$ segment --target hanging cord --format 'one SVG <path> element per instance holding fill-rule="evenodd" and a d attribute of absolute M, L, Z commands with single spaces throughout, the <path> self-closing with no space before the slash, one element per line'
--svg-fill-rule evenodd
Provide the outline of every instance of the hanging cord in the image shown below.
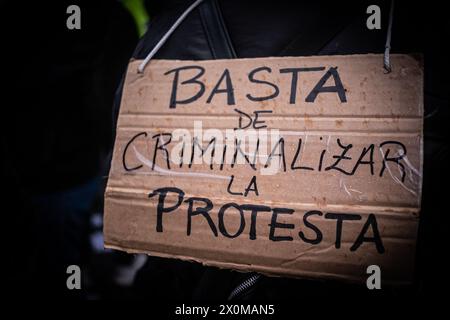
<path fill-rule="evenodd" d="M 394 4 L 394 0 L 391 0 L 391 3 L 389 17 L 389 21 L 386 40 L 384 55 L 384 68 L 386 71 L 386 73 L 390 73 L 392 70 L 390 60 L 391 39 L 392 29 L 393 20 Z"/>
<path fill-rule="evenodd" d="M 170 36 L 175 30 L 184 20 L 192 10 L 196 8 L 200 3 L 204 1 L 205 0 L 196 0 L 195 2 L 191 4 L 175 22 L 171 27 L 164 35 L 139 66 L 138 69 L 138 73 L 143 73 L 144 70 L 149 61 L 150 61 L 157 52 L 164 44 Z"/>

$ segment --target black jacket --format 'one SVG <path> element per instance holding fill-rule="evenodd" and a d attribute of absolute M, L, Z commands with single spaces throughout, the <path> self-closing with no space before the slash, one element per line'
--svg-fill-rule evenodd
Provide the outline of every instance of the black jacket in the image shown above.
<path fill-rule="evenodd" d="M 187 59 L 196 60 L 209 59 L 266 57 L 271 56 L 293 56 L 382 53 L 384 49 L 390 1 L 348 3 L 321 1 L 278 1 L 206 0 L 186 18 L 155 56 L 155 59 Z M 439 230 L 442 221 L 446 219 L 442 213 L 433 209 L 444 205 L 443 189 L 438 187 L 434 183 L 448 161 L 448 140 L 444 139 L 447 130 L 444 123 L 449 119 L 448 90 L 449 78 L 445 76 L 449 69 L 442 49 L 444 36 L 448 30 L 445 20 L 437 8 L 397 3 L 394 12 L 394 24 L 392 38 L 392 53 L 424 53 L 426 102 L 425 109 L 425 169 L 423 210 L 418 249 L 415 284 L 411 287 L 399 289 L 389 288 L 384 291 L 392 294 L 426 292 L 439 285 L 430 260 L 433 251 L 445 242 Z M 139 295 L 156 299 L 170 299 L 225 300 L 233 288 L 249 276 L 240 273 L 201 266 L 197 264 L 157 258 L 152 258 L 140 272 L 135 282 Z M 236 298 L 278 301 L 295 299 L 302 295 L 351 293 L 356 294 L 368 294 L 366 287 L 329 282 L 297 280 L 263 277 L 251 290 Z M 148 31 L 140 41 L 133 55 L 137 59 L 143 59 L 192 1 L 153 1 L 149 9 L 153 16 Z M 379 4 L 382 14 L 382 30 L 369 30 L 366 26 L 366 8 L 371 4 Z M 120 89 L 116 101 L 120 101 Z"/>

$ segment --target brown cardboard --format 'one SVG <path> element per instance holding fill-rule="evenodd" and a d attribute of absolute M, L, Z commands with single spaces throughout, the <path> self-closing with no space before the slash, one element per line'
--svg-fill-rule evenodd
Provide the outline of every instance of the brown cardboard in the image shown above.
<path fill-rule="evenodd" d="M 354 55 L 198 61 L 152 60 L 141 75 L 136 70 L 141 61 L 130 62 L 125 82 L 109 179 L 105 197 L 105 247 L 153 255 L 198 261 L 207 265 L 293 277 L 329 278 L 359 281 L 367 279 L 366 268 L 374 264 L 380 266 L 383 282 L 406 283 L 411 280 L 420 207 L 422 176 L 423 71 L 420 62 L 409 55 L 391 55 L 392 73 L 385 74 L 382 55 Z M 256 144 L 234 137 L 226 143 L 225 160 L 217 139 L 206 149 L 215 133 L 250 133 L 252 128 L 232 130 L 250 122 L 244 113 L 255 117 L 255 110 L 258 116 L 253 133 L 261 137 L 268 131 L 268 143 L 262 137 L 255 157 Z M 191 167 L 191 146 L 180 148 L 182 142 L 174 140 L 174 132 L 184 132 L 192 137 L 184 142 L 194 141 L 194 130 L 203 139 L 204 160 L 195 144 Z M 195 95 L 202 86 L 199 82 L 204 84 L 204 93 L 194 101 L 184 104 L 171 103 L 171 99 L 185 100 Z M 169 212 L 163 212 L 158 226 L 158 200 Z M 212 207 L 206 214 L 194 210 L 207 205 L 209 199 Z M 253 216 L 250 205 L 266 206 Z M 184 149 L 182 165 L 173 157 Z M 247 155 L 247 162 L 239 149 L 233 164 L 236 149 L 242 146 Z M 174 188 L 163 199 L 161 188 Z M 271 162 L 264 161 L 275 146 Z M 177 80 L 178 84 L 175 98 L 172 84 Z M 296 83 L 293 68 L 300 68 Z M 208 160 L 214 145 L 215 156 Z M 262 170 L 267 163 L 272 172 Z M 267 146 L 267 153 L 261 152 L 263 144 Z M 177 73 L 169 70 L 186 67 Z M 190 205 L 192 210 L 189 223 L 188 212 Z M 226 92 L 227 84 L 234 88 Z M 284 156 L 280 156 L 284 142 Z"/>

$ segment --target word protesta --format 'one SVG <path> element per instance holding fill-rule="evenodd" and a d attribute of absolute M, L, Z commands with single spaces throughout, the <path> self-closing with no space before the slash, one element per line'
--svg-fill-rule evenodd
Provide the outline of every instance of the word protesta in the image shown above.
<path fill-rule="evenodd" d="M 211 230 L 211 235 L 217 237 L 221 236 L 232 239 L 243 236 L 246 224 L 250 223 L 248 236 L 250 240 L 257 240 L 257 234 L 256 225 L 258 214 L 267 214 L 271 215 L 269 226 L 269 240 L 276 242 L 281 241 L 294 241 L 293 236 L 282 234 L 284 229 L 295 229 L 295 225 L 290 223 L 281 223 L 278 218 L 283 215 L 293 215 L 295 211 L 289 208 L 271 207 L 265 205 L 228 203 L 222 205 L 218 211 L 217 225 L 210 214 L 214 206 L 210 199 L 202 197 L 190 197 L 186 199 L 184 191 L 175 187 L 164 187 L 155 190 L 149 194 L 150 199 L 158 195 L 156 232 L 163 232 L 163 215 L 175 212 L 182 204 L 186 204 L 187 223 L 186 228 L 186 233 L 189 237 L 192 232 L 192 220 L 198 216 L 206 220 Z M 322 242 L 323 234 L 319 227 L 311 222 L 309 218 L 313 216 L 319 216 L 336 223 L 335 248 L 340 249 L 342 234 L 345 230 L 344 225 L 346 221 L 358 221 L 363 219 L 362 215 L 353 213 L 336 213 L 330 212 L 324 213 L 318 210 L 306 211 L 302 219 L 303 225 L 313 233 L 316 237 L 307 237 L 301 229 L 297 235 L 303 242 L 316 245 Z M 360 231 L 349 251 L 356 251 L 364 243 L 372 243 L 379 254 L 385 251 L 379 231 L 376 216 L 370 213 L 362 224 Z M 230 214 L 236 215 L 238 211 L 240 221 L 238 229 L 230 231 L 225 222 L 225 215 Z M 166 201 L 168 194 L 170 194 L 171 201 Z M 173 204 L 174 195 L 178 200 Z"/>

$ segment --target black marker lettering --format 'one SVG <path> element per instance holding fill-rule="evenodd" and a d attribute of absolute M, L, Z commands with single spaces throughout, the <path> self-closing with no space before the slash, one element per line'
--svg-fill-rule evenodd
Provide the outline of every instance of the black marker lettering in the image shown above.
<path fill-rule="evenodd" d="M 279 88 L 273 83 L 263 80 L 255 79 L 254 76 L 257 73 L 261 71 L 266 71 L 271 74 L 271 68 L 267 67 L 260 67 L 251 71 L 248 76 L 250 82 L 255 83 L 261 84 L 265 84 L 273 88 L 274 90 L 275 91 L 271 94 L 266 96 L 259 97 L 255 97 L 249 94 L 246 95 L 247 98 L 252 101 L 263 101 L 272 99 L 278 96 L 279 94 Z"/>
<path fill-rule="evenodd" d="M 233 183 L 234 179 L 234 175 L 231 175 L 230 180 L 230 181 L 227 188 L 227 192 L 232 195 L 238 195 L 242 196 L 243 194 L 244 193 L 236 192 L 231 191 L 231 187 Z"/>
<path fill-rule="evenodd" d="M 395 144 L 401 147 L 402 148 L 402 152 L 403 153 L 398 156 L 394 157 L 389 157 L 389 154 L 391 150 L 390 147 L 384 154 L 383 161 L 379 176 L 382 177 L 385 170 L 387 166 L 386 163 L 389 162 L 393 162 L 397 164 L 401 169 L 402 170 L 402 174 L 401 181 L 404 182 L 406 175 L 405 167 L 404 166 L 400 161 L 402 159 L 406 156 L 407 150 L 405 146 L 401 142 L 395 141 L 386 141 L 382 143 L 381 142 L 380 147 L 381 151 L 383 147 L 384 146 L 388 144 Z"/>
<path fill-rule="evenodd" d="M 376 218 L 374 214 L 370 214 L 367 220 L 362 229 L 362 230 L 357 239 L 350 249 L 351 251 L 355 251 L 360 247 L 363 242 L 374 242 L 378 253 L 384 253 L 385 251 L 379 232 Z M 373 237 L 366 237 L 365 235 L 371 225 L 373 232 Z"/>
<path fill-rule="evenodd" d="M 257 238 L 256 234 L 256 221 L 258 212 L 271 212 L 272 210 L 270 207 L 261 205 L 255 205 L 249 204 L 247 205 L 241 205 L 241 209 L 251 211 L 251 222 L 249 236 L 250 240 L 254 240 Z"/>
<path fill-rule="evenodd" d="M 126 164 L 126 154 L 130 145 L 140 136 L 148 137 L 146 132 L 140 132 L 131 138 L 129 142 L 126 145 L 123 152 L 122 157 L 122 162 L 123 166 L 126 171 L 133 171 L 138 169 L 142 167 L 144 165 L 138 165 L 132 168 L 129 168 Z"/>
<path fill-rule="evenodd" d="M 258 196 L 259 196 L 258 190 L 256 182 L 256 176 L 253 176 L 247 188 L 245 190 L 244 195 L 246 198 L 248 194 L 251 190 L 252 191 Z"/>
<path fill-rule="evenodd" d="M 235 203 L 228 203 L 223 206 L 220 209 L 218 214 L 219 218 L 219 230 L 222 234 L 223 235 L 228 238 L 235 238 L 239 236 L 243 231 L 245 226 L 245 219 L 243 211 L 239 205 Z M 240 215 L 240 225 L 238 229 L 235 234 L 229 234 L 225 227 L 224 221 L 224 217 L 226 210 L 231 207 L 232 207 L 238 210 Z"/>
<path fill-rule="evenodd" d="M 264 125 L 257 126 L 257 124 L 262 124 L 266 122 L 264 121 L 260 121 L 258 120 L 259 114 L 270 113 L 272 113 L 272 110 L 256 110 L 258 111 L 254 111 L 255 117 L 254 121 L 253 122 L 253 128 L 257 130 L 260 129 L 265 128 L 268 126 L 264 124 Z"/>
<path fill-rule="evenodd" d="M 211 93 L 206 102 L 207 104 L 211 103 L 212 99 L 216 94 L 221 93 L 226 93 L 227 95 L 227 104 L 229 105 L 233 105 L 235 104 L 234 91 L 229 71 L 228 69 L 225 69 L 222 75 L 215 86 L 211 92 Z M 220 89 L 219 88 L 224 79 L 225 81 L 226 88 Z"/>
<path fill-rule="evenodd" d="M 301 137 L 298 141 L 296 152 L 294 156 L 293 160 L 291 164 L 291 169 L 294 170 L 302 169 L 305 170 L 314 170 L 313 168 L 304 166 L 297 166 L 296 168 L 295 163 L 296 163 L 300 153 L 302 144 L 302 140 Z"/>
<path fill-rule="evenodd" d="M 336 236 L 335 247 L 336 249 L 340 248 L 341 242 L 342 233 L 343 221 L 348 220 L 350 221 L 361 220 L 361 216 L 357 214 L 349 214 L 331 213 L 327 213 L 325 216 L 326 219 L 332 219 L 337 220 L 336 225 Z"/>
<path fill-rule="evenodd" d="M 306 96 L 305 102 L 310 102 L 310 103 L 314 102 L 316 98 L 319 93 L 330 92 L 336 92 L 338 95 L 341 102 L 347 102 L 345 90 L 343 86 L 336 67 L 331 67 L 319 81 L 307 97 Z M 335 84 L 334 86 L 324 86 L 327 81 L 331 76 L 333 77 Z"/>
<path fill-rule="evenodd" d="M 245 129 L 251 126 L 252 124 L 252 117 L 246 113 L 235 108 L 234 111 L 235 111 L 240 114 L 239 115 L 238 128 L 234 128 L 234 130 L 243 129 Z M 249 121 L 246 126 L 243 127 L 242 124 L 242 116 L 243 116 Z"/>
<path fill-rule="evenodd" d="M 192 197 L 184 201 L 189 204 L 187 216 L 188 216 L 187 227 L 187 235 L 190 236 L 191 232 L 191 223 L 192 217 L 201 214 L 207 221 L 213 233 L 216 238 L 218 236 L 218 232 L 216 227 L 209 214 L 209 211 L 213 208 L 213 204 L 212 203 L 209 199 L 205 198 L 196 197 Z M 194 210 L 193 211 L 194 202 L 202 202 L 206 205 L 203 207 L 198 207 Z"/>
<path fill-rule="evenodd" d="M 163 232 L 163 224 L 162 219 L 163 213 L 167 213 L 173 211 L 179 207 L 183 201 L 184 196 L 184 192 L 180 189 L 173 187 L 168 187 L 164 188 L 160 188 L 155 190 L 149 194 L 149 198 L 150 198 L 158 194 L 159 195 L 157 209 L 157 219 L 156 232 Z M 166 196 L 170 192 L 177 194 L 178 200 L 176 204 L 171 207 L 164 207 Z"/>
<path fill-rule="evenodd" d="M 167 75 L 171 73 L 175 73 L 172 84 L 172 89 L 169 107 L 175 109 L 177 104 L 187 104 L 195 101 L 202 96 L 205 90 L 205 86 L 202 82 L 198 80 L 205 72 L 204 67 L 192 65 L 194 66 L 185 66 L 178 68 L 173 69 L 165 73 L 164 75 Z M 192 78 L 181 82 L 181 85 L 190 84 L 196 84 L 200 87 L 196 94 L 191 97 L 184 100 L 177 100 L 177 92 L 179 79 L 179 75 L 180 71 L 185 70 L 191 70 L 196 69 L 200 71 Z"/>
<path fill-rule="evenodd" d="M 352 171 L 352 176 L 356 172 L 360 164 L 369 164 L 370 166 L 370 171 L 371 175 L 374 175 L 374 162 L 373 158 L 374 152 L 374 146 L 372 143 L 368 148 L 364 147 L 362 152 Z M 369 160 L 363 161 L 363 160 L 365 156 L 369 151 Z"/>
<path fill-rule="evenodd" d="M 346 153 L 354 146 L 351 144 L 346 145 L 342 145 L 339 138 L 337 140 L 339 147 L 343 149 L 343 152 L 338 156 L 333 156 L 334 159 L 337 159 L 332 165 L 324 169 L 327 171 L 330 170 L 337 170 L 345 174 L 346 175 L 352 175 L 352 173 L 348 172 L 341 168 L 337 167 L 341 160 L 350 160 L 353 158 L 346 156 Z"/>
<path fill-rule="evenodd" d="M 283 171 L 286 171 L 286 162 L 285 157 L 284 142 L 284 138 L 280 138 L 272 150 L 267 159 L 266 163 L 264 167 L 267 168 L 270 164 L 273 157 L 273 156 L 277 156 L 280 158 L 281 158 L 283 166 Z M 277 148 L 280 148 L 280 153 L 274 154 L 276 153 L 274 153 Z"/>
<path fill-rule="evenodd" d="M 269 239 L 276 242 L 279 241 L 291 241 L 294 239 L 290 236 L 275 236 L 275 232 L 276 228 L 289 229 L 294 229 L 294 224 L 290 224 L 282 223 L 277 222 L 277 218 L 279 214 L 285 214 L 292 215 L 294 211 L 295 210 L 284 208 L 273 208 L 272 213 L 271 223 L 269 224 L 270 228 Z"/>
<path fill-rule="evenodd" d="M 280 69 L 280 73 L 292 73 L 291 83 L 290 100 L 289 104 L 295 104 L 296 102 L 297 87 L 298 77 L 298 73 L 301 72 L 320 71 L 325 69 L 325 67 L 312 67 L 310 68 L 288 68 Z"/>
<path fill-rule="evenodd" d="M 308 220 L 308 216 L 309 217 L 313 215 L 323 216 L 322 212 L 315 210 L 311 211 L 307 211 L 303 217 L 303 221 L 305 225 L 305 226 L 314 231 L 316 235 L 316 239 L 308 239 L 301 230 L 299 233 L 299 237 L 305 242 L 311 244 L 319 244 L 322 240 L 323 236 L 322 233 L 319 228 L 310 222 Z"/>
<path fill-rule="evenodd" d="M 153 139 L 157 138 L 154 150 L 152 168 L 153 171 L 156 164 L 156 159 L 157 151 L 160 150 L 164 152 L 166 160 L 167 167 L 170 171 L 170 159 L 168 150 L 164 147 L 167 145 L 171 142 L 172 137 L 172 133 L 160 133 L 162 134 L 157 134 L 152 137 Z M 168 136 L 169 138 L 166 142 L 165 139 L 163 145 L 159 145 L 160 138 L 164 137 L 162 136 Z"/>

